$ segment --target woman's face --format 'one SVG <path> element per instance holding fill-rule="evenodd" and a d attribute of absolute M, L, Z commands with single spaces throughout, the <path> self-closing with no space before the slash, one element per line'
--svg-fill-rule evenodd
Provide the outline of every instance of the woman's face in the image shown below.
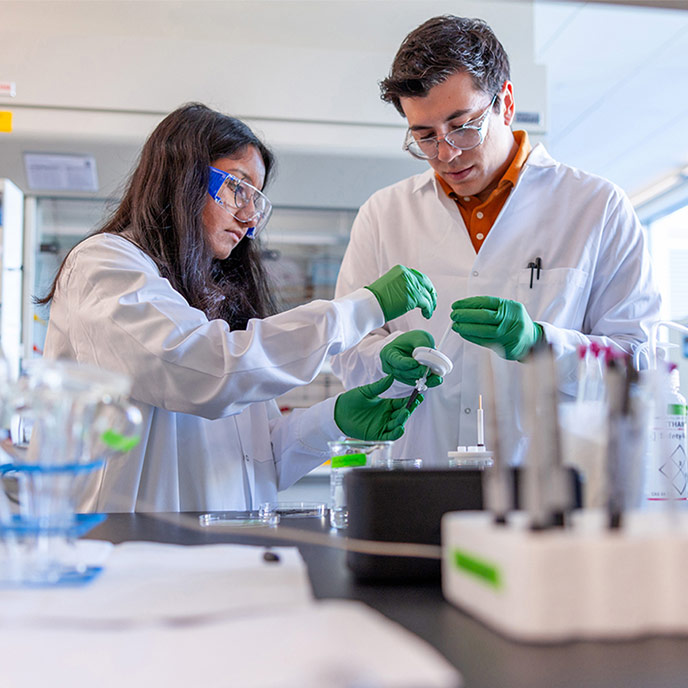
<path fill-rule="evenodd" d="M 217 203 L 208 194 L 202 217 L 206 237 L 216 259 L 224 260 L 229 256 L 232 250 L 243 238 L 250 224 L 244 223 L 234 218 L 230 213 Z M 256 147 L 249 145 L 236 157 L 225 157 L 212 161 L 212 166 L 246 181 L 261 191 L 265 177 L 265 167 L 262 157 Z"/>

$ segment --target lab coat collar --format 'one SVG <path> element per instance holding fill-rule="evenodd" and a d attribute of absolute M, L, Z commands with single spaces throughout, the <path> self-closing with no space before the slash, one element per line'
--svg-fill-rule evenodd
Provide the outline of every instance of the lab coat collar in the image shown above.
<path fill-rule="evenodd" d="M 533 149 L 525 162 L 524 167 L 553 167 L 558 163 L 551 157 L 542 143 L 538 143 Z M 441 191 L 433 169 L 429 168 L 425 172 L 415 176 L 412 188 L 413 193 L 421 190 L 431 183 L 435 190 L 438 195 Z"/>
<path fill-rule="evenodd" d="M 551 157 L 542 143 L 538 143 L 533 149 L 525 162 L 524 167 L 530 166 L 535 167 L 555 167 L 558 162 Z"/>
<path fill-rule="evenodd" d="M 415 176 L 413 180 L 412 192 L 414 193 L 420 190 L 429 184 L 433 184 L 437 190 L 438 185 L 435 176 L 433 168 L 428 168 L 425 172 Z"/>

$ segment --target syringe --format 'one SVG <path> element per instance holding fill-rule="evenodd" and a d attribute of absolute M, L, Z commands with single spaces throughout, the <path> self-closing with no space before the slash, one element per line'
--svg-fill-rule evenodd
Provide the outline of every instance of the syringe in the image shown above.
<path fill-rule="evenodd" d="M 426 391 L 427 387 L 426 383 L 430 368 L 429 366 L 425 366 L 424 371 L 422 377 L 417 380 L 407 403 L 406 408 L 408 410 L 412 408 L 414 403 L 420 393 Z"/>
<path fill-rule="evenodd" d="M 419 362 L 425 365 L 422 376 L 417 380 L 407 403 L 406 409 L 410 410 L 418 396 L 427 389 L 427 378 L 431 370 L 434 373 L 440 376 L 444 376 L 451 372 L 453 365 L 452 361 L 444 354 L 440 351 L 452 329 L 452 323 L 450 323 L 436 348 L 426 347 L 418 347 L 412 352 L 412 356 Z"/>

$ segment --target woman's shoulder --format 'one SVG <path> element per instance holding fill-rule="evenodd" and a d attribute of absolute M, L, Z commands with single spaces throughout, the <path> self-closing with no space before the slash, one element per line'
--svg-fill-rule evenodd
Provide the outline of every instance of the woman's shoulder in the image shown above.
<path fill-rule="evenodd" d="M 71 262 L 80 261 L 78 262 L 94 261 L 99 263 L 114 261 L 123 265 L 129 265 L 136 264 L 149 266 L 155 269 L 155 264 L 147 254 L 131 240 L 124 235 L 101 232 L 90 236 L 79 243 L 72 251 L 69 257 Z"/>

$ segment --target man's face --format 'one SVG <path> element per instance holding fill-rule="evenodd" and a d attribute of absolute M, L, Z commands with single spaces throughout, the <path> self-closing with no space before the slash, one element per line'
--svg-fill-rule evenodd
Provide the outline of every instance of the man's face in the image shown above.
<path fill-rule="evenodd" d="M 460 196 L 474 196 L 489 188 L 499 180 L 507 168 L 514 142 L 510 126 L 514 112 L 513 96 L 511 83 L 507 81 L 500 95 L 500 111 L 491 109 L 487 115 L 487 133 L 481 145 L 466 152 L 455 148 L 440 138 L 437 157 L 427 161 L 443 180 Z M 423 97 L 400 98 L 402 108 L 415 138 L 440 137 L 480 116 L 490 104 L 493 95 L 477 90 L 469 73 L 461 72 L 453 75 L 434 87 Z"/>

